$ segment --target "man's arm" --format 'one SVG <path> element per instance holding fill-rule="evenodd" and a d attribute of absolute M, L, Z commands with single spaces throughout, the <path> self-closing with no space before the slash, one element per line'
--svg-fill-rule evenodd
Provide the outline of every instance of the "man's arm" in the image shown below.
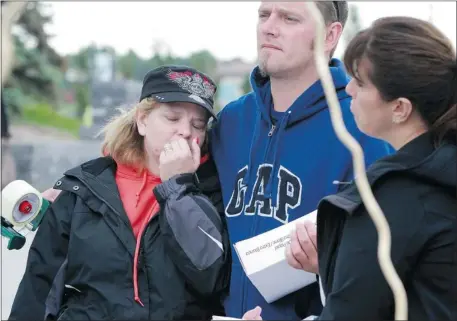
<path fill-rule="evenodd" d="M 54 202 L 59 195 L 62 191 L 56 189 L 50 188 L 46 190 L 41 194 L 43 198 L 51 202 Z"/>

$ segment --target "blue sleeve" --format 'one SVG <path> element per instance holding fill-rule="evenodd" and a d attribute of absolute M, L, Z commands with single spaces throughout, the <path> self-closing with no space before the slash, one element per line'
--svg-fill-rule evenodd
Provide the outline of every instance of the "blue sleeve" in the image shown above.
<path fill-rule="evenodd" d="M 222 108 L 217 115 L 217 121 L 213 120 L 209 127 L 210 127 L 208 132 L 209 146 L 209 150 L 211 155 L 213 155 L 216 153 L 215 149 L 217 146 L 221 134 L 224 114 L 224 109 L 226 108 Z"/>
<path fill-rule="evenodd" d="M 368 167 L 376 161 L 395 152 L 393 149 L 388 143 L 381 140 L 375 139 L 364 135 L 359 141 L 363 150 L 364 154 L 366 167 Z"/>

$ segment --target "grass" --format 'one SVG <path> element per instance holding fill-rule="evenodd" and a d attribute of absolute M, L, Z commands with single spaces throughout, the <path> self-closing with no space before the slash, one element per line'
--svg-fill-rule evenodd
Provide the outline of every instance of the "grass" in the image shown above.
<path fill-rule="evenodd" d="M 54 128 L 67 132 L 76 137 L 79 137 L 79 133 L 80 127 L 82 123 L 81 120 L 76 119 L 64 116 L 53 110 L 49 105 L 43 104 L 36 104 L 38 105 L 26 106 L 21 110 L 22 114 L 22 120 L 28 123 L 34 124 L 42 126 Z"/>

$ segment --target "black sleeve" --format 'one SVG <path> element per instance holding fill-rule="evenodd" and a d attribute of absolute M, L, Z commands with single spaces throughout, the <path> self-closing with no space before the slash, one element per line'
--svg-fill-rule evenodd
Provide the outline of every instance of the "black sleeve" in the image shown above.
<path fill-rule="evenodd" d="M 346 218 L 342 232 L 335 264 L 332 287 L 327 295 L 325 305 L 319 319 L 324 320 L 383 320 L 392 319 L 394 315 L 394 300 L 392 292 L 380 268 L 377 257 L 378 237 L 375 226 L 365 208 L 362 208 Z M 419 241 L 417 237 L 424 238 L 417 233 L 422 229 L 424 213 L 423 209 L 415 196 L 402 194 L 401 200 L 397 201 L 393 198 L 392 191 L 387 188 L 380 188 L 376 194 L 376 198 L 388 221 L 391 231 L 392 240 L 391 252 L 392 262 L 403 283 L 411 268 L 411 261 L 423 240 Z M 345 215 L 339 212 L 334 215 Z"/>
<path fill-rule="evenodd" d="M 177 267 L 187 279 L 189 283 L 200 295 L 207 296 L 217 295 L 227 291 L 229 284 L 231 252 L 226 223 L 222 205 L 222 200 L 218 193 L 210 193 L 209 197 L 203 193 L 196 180 L 196 176 L 192 174 L 178 175 L 159 185 L 154 190 L 155 194 L 163 212 L 159 219 L 161 231 L 173 261 Z"/>
<path fill-rule="evenodd" d="M 18 288 L 12 307 L 9 320 L 30 320 L 43 319 L 45 315 L 45 303 L 51 288 L 54 279 L 60 267 L 66 259 L 68 246 L 71 213 L 74 207 L 75 201 L 75 196 L 67 192 L 62 192 L 56 200 L 48 208 L 38 229 L 37 230 L 29 251 L 25 272 Z"/>

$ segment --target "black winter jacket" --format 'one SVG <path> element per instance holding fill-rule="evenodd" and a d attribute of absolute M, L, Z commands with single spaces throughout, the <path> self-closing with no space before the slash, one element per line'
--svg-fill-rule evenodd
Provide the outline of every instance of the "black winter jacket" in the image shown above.
<path fill-rule="evenodd" d="M 373 192 L 390 226 L 392 239 L 391 256 L 396 270 L 405 286 L 408 300 L 409 320 L 457 320 L 457 173 L 457 146 L 451 142 L 434 149 L 430 133 L 426 133 L 408 143 L 396 153 L 373 164 L 367 173 Z M 321 201 L 318 208 L 317 231 L 319 270 L 326 301 L 320 319 L 325 320 L 394 320 L 394 302 L 393 295 L 379 267 L 377 256 L 378 237 L 375 226 L 365 208 L 355 184 L 345 188 L 338 194 L 327 197 Z"/>
<path fill-rule="evenodd" d="M 133 265 L 136 242 L 130 223 L 122 204 L 115 180 L 116 163 L 109 157 L 101 157 L 66 172 L 54 187 L 63 191 L 48 209 L 31 245 L 26 270 L 13 303 L 10 320 L 56 319 L 61 320 L 134 320 L 157 319 L 166 320 L 189 319 L 210 320 L 213 314 L 224 315 L 222 301 L 228 291 L 231 261 L 231 252 L 216 169 L 211 159 L 200 166 L 196 174 L 179 175 L 153 188 L 161 209 L 148 224 L 142 236 L 138 266 Z M 132 274 L 135 267 L 138 274 L 139 294 L 144 307 L 134 301 L 133 279 Z"/>

